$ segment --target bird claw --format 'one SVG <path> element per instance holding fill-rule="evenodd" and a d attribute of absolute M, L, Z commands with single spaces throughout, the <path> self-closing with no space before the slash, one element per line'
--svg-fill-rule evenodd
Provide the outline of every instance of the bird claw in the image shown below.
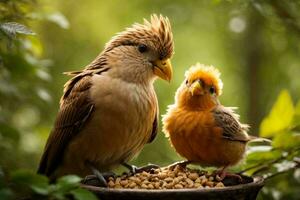
<path fill-rule="evenodd" d="M 149 172 L 153 169 L 156 169 L 161 167 L 159 166 L 158 165 L 149 163 L 150 164 L 140 167 L 138 167 L 134 165 L 126 164 L 128 163 L 123 163 L 123 166 L 130 170 L 130 173 L 134 174 L 143 172 L 144 171 Z"/>
<path fill-rule="evenodd" d="M 110 177 L 116 177 L 115 173 L 111 172 L 107 172 L 101 173 L 98 171 L 96 172 L 92 172 L 95 174 L 91 175 L 87 175 L 81 182 L 83 184 L 90 185 L 94 186 L 107 187 L 107 182 L 106 180 Z"/>
<path fill-rule="evenodd" d="M 220 181 L 224 181 L 224 179 L 228 179 L 226 178 L 232 179 L 240 183 L 244 182 L 243 181 L 243 178 L 238 174 L 227 172 L 224 170 L 217 170 L 219 171 L 214 172 L 214 174 L 219 176 L 219 178 L 218 178 Z"/>
<path fill-rule="evenodd" d="M 81 182 L 82 184 L 94 186 L 107 187 L 107 183 L 105 179 L 103 178 L 104 179 L 100 179 L 95 175 L 87 175 Z"/>

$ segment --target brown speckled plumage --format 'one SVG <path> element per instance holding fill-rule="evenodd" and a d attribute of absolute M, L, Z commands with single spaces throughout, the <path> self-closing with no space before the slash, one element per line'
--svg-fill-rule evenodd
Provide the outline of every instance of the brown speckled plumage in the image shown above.
<path fill-rule="evenodd" d="M 167 61 L 173 54 L 173 42 L 170 24 L 168 19 L 161 16 L 153 15 L 150 21 L 145 20 L 143 24 L 136 24 L 113 37 L 106 45 L 104 49 L 95 60 L 81 71 L 68 72 L 67 74 L 74 76 L 65 84 L 64 93 L 60 102 L 60 107 L 53 130 L 49 136 L 37 173 L 45 174 L 53 180 L 65 174 L 76 174 L 80 176 L 91 174 L 90 164 L 101 171 L 106 171 L 119 164 L 128 161 L 138 154 L 146 143 L 151 142 L 157 134 L 158 114 L 158 104 L 153 85 L 156 76 L 169 80 L 171 75 L 171 67 Z M 138 47 L 142 44 L 148 47 L 146 52 L 141 52 Z"/>

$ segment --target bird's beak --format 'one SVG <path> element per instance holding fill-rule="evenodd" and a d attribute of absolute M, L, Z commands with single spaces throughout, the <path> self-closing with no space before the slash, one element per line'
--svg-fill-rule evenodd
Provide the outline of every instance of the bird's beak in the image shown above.
<path fill-rule="evenodd" d="M 172 78 L 172 66 L 170 60 L 171 59 L 168 59 L 164 60 L 158 60 L 153 62 L 154 66 L 154 74 L 163 79 L 168 81 L 169 83 Z"/>
<path fill-rule="evenodd" d="M 197 95 L 203 95 L 204 93 L 204 91 L 202 86 L 200 82 L 199 81 L 195 81 L 190 87 L 190 91 L 192 95 L 192 96 Z"/>

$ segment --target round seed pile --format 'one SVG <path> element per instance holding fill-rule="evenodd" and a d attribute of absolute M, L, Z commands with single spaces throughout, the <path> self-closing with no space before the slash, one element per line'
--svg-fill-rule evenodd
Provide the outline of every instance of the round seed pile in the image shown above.
<path fill-rule="evenodd" d="M 116 177 L 108 177 L 108 188 L 123 189 L 173 189 L 196 188 L 214 188 L 225 187 L 221 181 L 218 175 L 215 176 L 206 172 L 181 167 L 178 165 L 173 168 L 163 168 L 153 169 L 149 172 L 143 171 L 144 172 L 133 174 L 135 175 L 126 174 Z"/>

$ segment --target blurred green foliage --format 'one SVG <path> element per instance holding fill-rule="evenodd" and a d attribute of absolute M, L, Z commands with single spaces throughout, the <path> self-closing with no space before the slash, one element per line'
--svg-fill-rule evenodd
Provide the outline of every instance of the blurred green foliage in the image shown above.
<path fill-rule="evenodd" d="M 263 137 L 269 137 L 274 136 L 275 133 L 286 130 L 287 129 L 294 124 L 292 124 L 295 114 L 295 110 L 292 99 L 288 92 L 289 91 L 283 91 L 278 98 L 269 115 L 269 116 L 264 119 L 260 127 L 260 135 Z"/>
<path fill-rule="evenodd" d="M 0 1 L 0 8 L 1 12 L 0 17 L 0 103 L 0 139 L 6 142 L 0 142 L 0 157 L 1 155 L 0 165 L 4 167 L 4 171 L 13 166 L 26 166 L 31 163 L 26 161 L 29 157 L 20 147 L 23 133 L 31 132 L 31 128 L 36 124 L 36 110 L 43 106 L 37 106 L 41 104 L 45 106 L 48 102 L 45 103 L 37 91 L 43 91 L 49 96 L 43 88 L 43 84 L 44 80 L 43 76 L 39 76 L 39 74 L 46 74 L 45 78 L 50 75 L 46 72 L 47 63 L 42 60 L 38 54 L 40 48 L 39 41 L 32 36 L 33 32 L 26 26 L 29 22 L 27 15 L 35 10 L 36 4 L 32 1 Z"/>
<path fill-rule="evenodd" d="M 41 132 L 42 124 L 38 124 L 44 117 L 40 116 L 40 112 L 46 112 L 48 106 L 51 100 L 51 96 L 46 89 L 46 81 L 48 85 L 51 77 L 48 71 L 51 62 L 42 58 L 42 46 L 39 39 L 30 35 L 36 35 L 26 26 L 38 18 L 42 14 L 36 12 L 38 5 L 34 0 L 13 0 L 11 1 L 0 1 L 0 100 L 0 163 L 0 200 L 25 198 L 44 199 L 56 199 L 60 200 L 73 198 L 77 200 L 92 199 L 97 199 L 95 195 L 79 187 L 80 178 L 76 176 L 65 176 L 58 180 L 56 184 L 50 184 L 47 178 L 43 176 L 35 174 L 33 169 L 29 171 L 23 170 L 13 170 L 17 168 L 24 167 L 35 169 L 38 158 L 38 149 L 41 149 L 42 145 L 38 146 L 34 138 L 38 137 L 38 132 Z M 57 13 L 43 16 L 50 16 L 48 20 L 57 23 L 64 28 L 67 28 L 61 14 Z M 47 125 L 46 132 L 50 131 Z"/>
<path fill-rule="evenodd" d="M 69 175 L 62 177 L 57 180 L 55 184 L 49 184 L 48 178 L 26 170 L 18 170 L 11 173 L 10 187 L 5 188 L 5 190 L 0 191 L 1 200 L 10 199 L 26 199 L 24 198 L 43 200 L 41 199 L 64 200 L 68 199 L 81 200 L 96 200 L 97 198 L 94 194 L 86 190 L 79 187 L 81 179 L 77 176 L 73 175 Z"/>
<path fill-rule="evenodd" d="M 85 197 L 85 192 L 78 188 L 76 178 L 70 177 L 70 187 L 66 190 L 57 185 L 49 185 L 45 178 L 34 174 L 45 143 L 57 112 L 59 99 L 62 94 L 62 87 L 69 77 L 62 76 L 62 72 L 82 69 L 102 50 L 105 43 L 116 33 L 136 22 L 142 22 L 142 18 L 148 18 L 153 13 L 161 13 L 169 17 L 172 24 L 175 43 L 175 54 L 173 58 L 174 78 L 170 85 L 158 80 L 155 85 L 159 101 L 161 115 L 165 112 L 167 105 L 173 103 L 174 94 L 183 79 L 184 71 L 197 62 L 214 65 L 220 69 L 225 88 L 220 101 L 227 106 L 239 106 L 242 121 L 250 123 L 253 136 L 259 132 L 261 136 L 273 138 L 272 146 L 250 146 L 247 158 L 236 170 L 252 167 L 247 173 L 270 175 L 296 166 L 295 158 L 299 157 L 300 103 L 292 104 L 296 99 L 300 99 L 300 56 L 300 1 L 264 0 L 222 0 L 200 1 L 162 0 L 129 1 L 115 0 L 111 1 L 97 0 L 82 1 L 34 0 L 0 0 L 0 167 L 0 199 L 10 198 L 17 190 L 9 184 L 27 184 L 27 190 L 20 193 L 35 194 L 39 198 L 47 196 L 60 199 L 73 194 L 78 199 Z M 296 169 L 274 177 L 269 181 L 261 194 L 262 199 L 298 199 L 300 170 Z M 146 146 L 140 156 L 132 162 L 140 166 L 152 161 L 163 166 L 180 159 L 161 132 L 154 143 Z M 21 168 L 28 168 L 30 172 L 14 171 Z M 274 99 L 280 94 L 273 106 Z M 270 109 L 272 111 L 264 118 Z"/>
<path fill-rule="evenodd" d="M 300 169 L 300 123 L 299 119 L 300 113 L 299 107 L 300 99 L 295 106 L 288 91 L 286 90 L 282 90 L 272 108 L 269 114 L 265 117 L 260 125 L 260 136 L 272 138 L 272 146 L 249 146 L 249 147 L 245 161 L 238 168 L 242 169 L 250 175 L 260 175 L 265 177 L 267 185 L 266 186 L 261 194 L 262 199 L 299 199 L 300 175 L 299 177 Z"/>

